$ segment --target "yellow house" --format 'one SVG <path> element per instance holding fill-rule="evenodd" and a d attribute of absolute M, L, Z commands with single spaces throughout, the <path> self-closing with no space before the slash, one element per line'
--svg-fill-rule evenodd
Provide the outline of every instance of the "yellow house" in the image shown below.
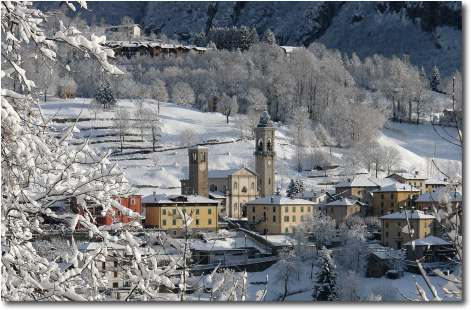
<path fill-rule="evenodd" d="M 335 221 L 337 226 L 349 216 L 361 216 L 361 210 L 362 206 L 358 202 L 357 200 L 353 200 L 346 198 L 331 202 L 326 205 L 326 214 L 333 218 Z"/>
<path fill-rule="evenodd" d="M 360 177 L 358 178 L 347 179 L 346 181 L 339 183 L 335 185 L 336 195 L 341 198 L 347 198 L 356 199 L 362 201 L 367 197 L 368 193 L 376 189 L 379 189 L 397 182 L 397 181 L 393 179 L 383 178 L 370 178 Z"/>
<path fill-rule="evenodd" d="M 403 229 L 407 224 L 406 215 L 411 224 L 411 228 L 413 231 L 413 240 L 421 239 L 434 234 L 435 230 L 435 217 L 420 211 L 416 211 L 412 206 L 411 210 L 401 211 L 380 217 L 381 223 L 381 241 L 384 246 L 396 249 L 401 249 L 404 245 L 404 243 L 411 241 L 408 233 L 408 229 Z"/>
<path fill-rule="evenodd" d="M 373 195 L 373 216 L 382 216 L 391 213 L 398 212 L 400 209 L 400 207 L 411 207 L 413 202 L 412 203 L 412 198 L 420 194 L 420 190 L 409 185 L 398 183 L 394 183 L 394 184 L 372 191 Z"/>
<path fill-rule="evenodd" d="M 418 171 L 414 171 L 416 172 L 414 174 L 408 173 L 394 173 L 388 176 L 387 178 L 391 178 L 397 180 L 398 182 L 411 185 L 420 190 L 420 193 L 424 193 L 426 190 L 426 182 L 427 178 L 422 176 L 420 176 Z"/>
<path fill-rule="evenodd" d="M 194 219 L 190 226 L 193 235 L 199 232 L 215 232 L 218 228 L 218 211 L 219 201 L 196 195 L 179 195 L 175 196 L 155 195 L 150 195 L 142 199 L 143 208 L 145 209 L 146 223 L 146 227 L 155 228 L 166 228 L 169 235 L 175 237 L 179 237 L 183 236 L 182 228 L 183 228 L 181 216 L 179 214 L 177 207 L 183 212 L 189 215 Z"/>
<path fill-rule="evenodd" d="M 317 203 L 302 199 L 293 199 L 277 195 L 260 198 L 247 202 L 247 206 L 248 220 L 249 224 L 253 226 L 254 230 L 260 233 L 267 234 L 280 234 L 292 232 L 294 227 L 300 224 L 304 215 L 313 213 Z"/>
<path fill-rule="evenodd" d="M 426 180 L 425 184 L 425 188 L 426 192 L 434 191 L 435 189 L 446 186 L 450 183 L 447 182 L 447 179 L 443 180 L 435 179 L 429 179 L 431 180 Z"/>

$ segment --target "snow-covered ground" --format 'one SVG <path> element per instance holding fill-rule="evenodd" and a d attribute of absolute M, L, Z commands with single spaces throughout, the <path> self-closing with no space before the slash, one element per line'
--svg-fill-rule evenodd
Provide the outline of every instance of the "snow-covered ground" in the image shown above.
<path fill-rule="evenodd" d="M 104 151 L 111 148 L 114 153 L 110 160 L 118 163 L 120 168 L 126 172 L 126 177 L 134 184 L 140 187 L 139 194 L 147 195 L 153 192 L 169 194 L 179 194 L 180 179 L 187 177 L 188 169 L 187 149 L 182 147 L 180 135 L 184 129 L 189 128 L 197 135 L 198 143 L 208 143 L 209 155 L 209 169 L 230 169 L 245 166 L 254 169 L 253 140 L 240 140 L 239 133 L 235 119 L 231 116 L 227 125 L 225 116 L 218 113 L 209 113 L 169 103 L 160 103 L 160 117 L 162 121 L 162 132 L 158 145 L 158 153 L 138 153 L 152 148 L 148 136 L 141 142 L 138 129 L 134 128 L 131 135 L 126 137 L 124 154 L 119 153 L 119 143 L 113 127 L 113 111 L 100 111 L 97 121 L 88 107 L 91 99 L 78 98 L 65 100 L 53 97 L 40 104 L 45 115 L 56 119 L 75 118 L 80 114 L 83 120 L 77 123 L 81 136 L 90 139 L 92 146 Z M 410 171 L 419 170 L 421 174 L 432 178 L 441 176 L 432 163 L 433 158 L 442 171 L 446 171 L 461 163 L 461 149 L 441 139 L 430 124 L 419 125 L 389 122 L 383 129 L 378 142 L 382 145 L 394 146 L 403 157 L 401 168 Z M 291 144 L 286 125 L 274 124 L 277 129 L 276 134 L 276 187 L 281 187 L 283 193 L 291 178 L 302 178 L 306 188 L 330 188 L 319 183 L 342 181 L 345 177 L 341 176 L 342 172 L 340 168 L 329 170 L 327 179 L 322 171 L 316 172 L 304 171 L 299 174 L 296 170 L 296 157 L 295 148 Z M 134 103 L 128 100 L 119 100 L 118 106 L 127 110 L 132 118 L 136 109 Z M 334 163 L 340 164 L 344 149 L 332 148 Z M 156 102 L 149 101 L 144 105 L 156 109 Z M 69 123 L 54 124 L 60 128 Z M 381 172 L 379 177 L 385 177 L 387 172 Z M 444 135 L 442 128 L 437 129 Z M 455 134 L 450 127 L 450 134 Z M 447 98 L 436 96 L 441 100 Z"/>
<path fill-rule="evenodd" d="M 181 146 L 180 135 L 185 128 L 189 128 L 197 135 L 199 143 L 208 143 L 209 155 L 209 169 L 230 169 L 245 166 L 254 168 L 254 140 L 239 140 L 239 132 L 234 118 L 230 117 L 227 125 L 225 116 L 218 113 L 207 113 L 169 103 L 160 103 L 160 116 L 163 128 L 158 144 L 159 150 L 154 153 L 138 153 L 151 147 L 151 141 L 141 142 L 138 129 L 133 129 L 132 134 L 126 138 L 124 154 L 119 153 L 118 137 L 113 135 L 113 111 L 100 112 L 96 121 L 88 106 L 91 100 L 82 98 L 70 99 L 48 98 L 47 102 L 41 102 L 42 111 L 46 117 L 53 117 L 58 121 L 54 123 L 59 129 L 72 122 L 62 120 L 68 118 L 75 119 L 80 113 L 82 120 L 76 124 L 81 131 L 77 143 L 88 137 L 92 146 L 104 152 L 108 149 L 114 150 L 110 161 L 119 163 L 119 168 L 125 171 L 127 179 L 139 187 L 139 194 L 147 195 L 153 192 L 169 194 L 179 194 L 180 179 L 185 178 L 188 171 L 188 162 L 187 149 Z M 388 123 L 382 131 L 379 144 L 395 147 L 404 158 L 402 168 L 410 171 L 419 170 L 423 174 L 433 178 L 439 176 L 431 163 L 432 157 L 446 171 L 448 166 L 461 164 L 461 149 L 443 141 L 429 124 L 419 125 Z M 286 126 L 282 124 L 274 124 L 276 128 L 276 148 L 277 154 L 276 167 L 276 186 L 282 186 L 284 192 L 291 177 L 302 177 L 306 188 L 327 188 L 318 184 L 327 181 L 340 181 L 344 179 L 339 168 L 328 171 L 329 178 L 323 177 L 324 172 L 314 172 L 306 171 L 299 174 L 296 170 L 295 148 L 291 145 Z M 275 265 L 262 272 L 249 273 L 250 293 L 250 300 L 254 300 L 256 291 L 263 289 L 266 275 L 269 275 L 269 290 L 265 300 L 277 300 L 283 292 L 283 284 L 276 280 L 277 267 Z M 307 265 L 300 268 L 299 278 L 290 284 L 290 294 L 286 300 L 291 301 L 312 300 L 311 266 Z M 392 286 L 408 297 L 414 297 L 410 292 L 416 290 L 411 274 L 406 273 L 402 279 L 390 280 L 368 278 L 362 279 L 364 298 L 379 281 L 391 281 Z M 135 104 L 127 99 L 118 103 L 119 107 L 127 109 L 131 118 L 135 110 Z M 343 149 L 332 148 L 332 154 L 335 162 L 340 165 Z M 435 285 L 443 284 L 443 280 L 437 277 L 430 277 Z M 156 109 L 156 102 L 150 101 L 145 104 Z M 425 288 L 424 280 L 417 276 L 418 283 Z M 283 242 L 282 237 L 273 236 L 275 242 Z M 386 176 L 386 172 L 381 172 L 380 178 Z M 398 293 L 397 300 L 404 300 Z"/>

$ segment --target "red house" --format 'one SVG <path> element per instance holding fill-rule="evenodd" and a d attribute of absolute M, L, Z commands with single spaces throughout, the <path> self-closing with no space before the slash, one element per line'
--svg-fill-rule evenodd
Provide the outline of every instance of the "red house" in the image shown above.
<path fill-rule="evenodd" d="M 110 207 L 114 212 L 114 216 L 113 218 L 112 213 L 109 209 L 104 217 L 101 214 L 103 208 L 99 205 L 89 205 L 87 207 L 90 213 L 95 216 L 96 223 L 99 225 L 106 225 L 108 226 L 114 223 L 120 222 L 124 224 L 131 222 L 135 219 L 129 218 L 121 213 L 119 210 L 114 207 Z M 123 206 L 135 212 L 142 214 L 141 195 L 132 195 L 128 197 L 116 197 L 112 198 L 117 201 Z M 78 203 L 78 214 L 85 215 L 82 206 Z M 78 223 L 77 228 L 82 228 L 82 224 Z M 140 218 L 137 222 L 141 223 Z"/>

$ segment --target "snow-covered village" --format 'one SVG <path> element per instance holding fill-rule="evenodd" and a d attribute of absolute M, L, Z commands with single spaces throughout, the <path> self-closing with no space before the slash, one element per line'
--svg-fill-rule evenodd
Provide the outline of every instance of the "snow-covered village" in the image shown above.
<path fill-rule="evenodd" d="M 1 211 L 1 298 L 3 302 L 18 301 L 304 301 L 361 302 L 462 301 L 462 183 L 463 175 L 462 2 L 116 2 L 75 2 L 1 2 L 1 7 Z"/>

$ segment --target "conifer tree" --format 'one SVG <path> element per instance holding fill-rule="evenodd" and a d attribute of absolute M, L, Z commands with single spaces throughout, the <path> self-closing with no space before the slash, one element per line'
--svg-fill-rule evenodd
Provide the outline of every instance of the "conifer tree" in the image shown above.
<path fill-rule="evenodd" d="M 297 193 L 301 193 L 305 191 L 305 189 L 304 185 L 302 181 L 298 179 L 297 180 L 291 179 L 290 183 L 286 192 L 288 197 L 293 196 L 291 195 L 296 195 Z"/>
<path fill-rule="evenodd" d="M 275 37 L 273 33 L 270 29 L 267 29 L 264 34 L 263 41 L 263 42 L 267 43 L 271 45 L 275 45 L 276 43 Z"/>
<path fill-rule="evenodd" d="M 313 298 L 314 301 L 333 301 L 337 300 L 336 285 L 337 279 L 336 266 L 332 261 L 330 252 L 324 246 L 319 254 L 316 264 L 318 271 L 314 285 Z"/>
<path fill-rule="evenodd" d="M 106 82 L 101 83 L 97 89 L 97 92 L 95 96 L 94 101 L 99 104 L 103 105 L 103 108 L 108 109 L 116 105 L 116 101 L 112 92 L 110 83 L 108 81 L 104 81 Z"/>
<path fill-rule="evenodd" d="M 435 66 L 433 70 L 432 75 L 430 81 L 430 86 L 433 91 L 437 91 L 437 88 L 440 82 L 440 76 L 438 68 Z"/>

